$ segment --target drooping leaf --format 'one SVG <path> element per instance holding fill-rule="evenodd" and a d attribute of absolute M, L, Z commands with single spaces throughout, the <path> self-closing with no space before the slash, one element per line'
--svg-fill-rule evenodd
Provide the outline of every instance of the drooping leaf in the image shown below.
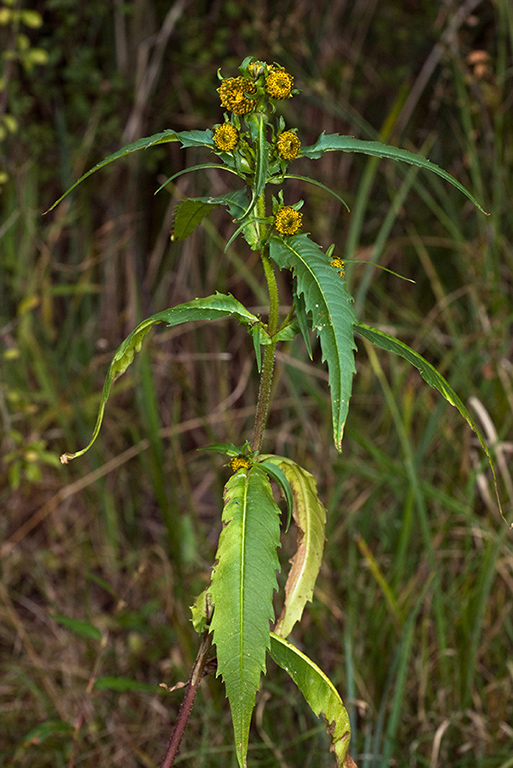
<path fill-rule="evenodd" d="M 286 267 L 293 270 L 295 278 L 294 284 L 296 292 L 302 295 L 306 312 L 311 314 L 313 328 L 320 339 L 323 360 L 327 361 L 331 394 L 334 443 L 340 451 L 352 387 L 352 376 L 355 371 L 354 358 L 355 345 L 353 327 L 356 322 L 352 301 L 345 281 L 330 264 L 328 258 L 318 245 L 309 239 L 307 235 L 301 234 L 285 239 L 274 237 L 270 239 L 270 256 L 280 268 Z"/>
<path fill-rule="evenodd" d="M 351 136 L 345 136 L 337 134 L 326 134 L 324 131 L 313 145 L 302 147 L 298 155 L 318 160 L 326 151 L 341 151 L 359 153 L 386 159 L 390 159 L 407 163 L 435 173 L 454 186 L 475 204 L 480 211 L 486 213 L 480 204 L 468 190 L 449 173 L 424 157 L 400 148 L 384 144 L 380 142 L 357 139 Z"/>
<path fill-rule="evenodd" d="M 97 420 L 90 443 L 83 449 L 74 453 L 66 453 L 61 456 L 61 462 L 65 463 L 85 453 L 95 441 L 100 429 L 107 400 L 109 396 L 112 384 L 116 378 L 123 374 L 133 361 L 135 355 L 140 349 L 144 338 L 154 325 L 164 323 L 172 327 L 186 322 L 200 320 L 215 320 L 229 316 L 236 318 L 241 324 L 248 326 L 258 322 L 258 318 L 251 313 L 231 295 L 217 293 L 212 296 L 194 300 L 160 312 L 141 322 L 122 343 L 116 352 L 110 366 L 104 383 Z"/>
<path fill-rule="evenodd" d="M 275 633 L 271 632 L 271 641 L 270 654 L 274 661 L 288 673 L 303 695 L 306 701 L 317 717 L 322 716 L 326 724 L 326 729 L 331 741 L 330 749 L 335 755 L 338 768 L 342 768 L 346 759 L 350 738 L 350 726 L 348 714 L 342 700 L 337 691 L 329 679 L 315 663 L 293 645 Z"/>
<path fill-rule="evenodd" d="M 214 210 L 219 207 L 219 203 L 215 202 L 208 198 L 190 198 L 182 200 L 176 207 L 172 236 L 172 241 L 178 241 L 185 240 L 203 220 L 207 216 Z"/>
<path fill-rule="evenodd" d="M 379 348 L 392 352 L 404 358 L 416 368 L 426 383 L 438 390 L 447 401 L 456 408 L 467 422 L 476 435 L 486 455 L 492 472 L 499 509 L 502 515 L 502 508 L 499 495 L 494 465 L 492 459 L 491 454 L 484 438 L 472 416 L 459 397 L 446 380 L 433 365 L 405 343 L 383 331 L 363 323 L 357 323 L 355 329 L 358 333 Z"/>
<path fill-rule="evenodd" d="M 269 624 L 273 617 L 272 599 L 279 563 L 276 551 L 279 544 L 279 509 L 273 499 L 270 483 L 263 469 L 254 464 L 250 469 L 239 469 L 226 484 L 223 523 L 209 592 L 214 610 L 211 625 L 217 650 L 218 672 L 223 678 L 231 709 L 237 756 L 240 767 L 245 766 L 250 723 L 262 672 L 265 671 L 265 656 L 270 643 Z"/>
<path fill-rule="evenodd" d="M 123 147 L 102 160 L 78 179 L 45 213 L 47 213 L 52 210 L 76 187 L 83 181 L 95 172 L 108 164 L 129 154 L 142 149 L 146 149 L 155 145 L 169 142 L 180 141 L 183 147 L 202 145 L 207 146 L 212 143 L 212 131 L 208 129 L 204 131 L 190 131 L 176 132 L 170 129 L 151 136 L 139 139 Z"/>
<path fill-rule="evenodd" d="M 312 601 L 315 583 L 321 566 L 325 537 L 326 511 L 318 496 L 316 481 L 313 475 L 288 458 L 272 455 L 261 455 L 266 463 L 272 463 L 279 467 L 290 484 L 293 501 L 293 516 L 297 529 L 297 550 L 291 561 L 291 566 L 285 588 L 285 603 L 281 614 L 275 627 L 275 634 L 285 638 L 290 634 L 296 622 L 300 620 L 306 603 Z"/>
<path fill-rule="evenodd" d="M 249 199 L 246 189 L 245 188 L 229 193 L 214 197 L 189 198 L 179 203 L 176 210 L 172 237 L 174 241 L 185 240 L 207 215 L 220 206 L 226 206 L 231 216 L 235 220 L 241 217 L 249 206 Z M 254 248 L 258 241 L 258 234 L 252 221 L 251 222 L 242 227 L 243 235 L 250 246 Z"/>
<path fill-rule="evenodd" d="M 392 352 L 404 358 L 417 369 L 426 383 L 438 390 L 447 401 L 456 408 L 476 434 L 489 457 L 489 452 L 483 437 L 470 413 L 459 397 L 446 380 L 432 364 L 405 343 L 381 330 L 363 323 L 357 323 L 355 329 L 358 333 L 379 348 Z"/>

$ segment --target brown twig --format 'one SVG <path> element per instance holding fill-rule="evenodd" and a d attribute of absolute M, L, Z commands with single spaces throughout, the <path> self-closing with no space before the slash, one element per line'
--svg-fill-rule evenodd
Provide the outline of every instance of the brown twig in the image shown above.
<path fill-rule="evenodd" d="M 195 662 L 192 668 L 185 695 L 180 708 L 175 726 L 167 747 L 166 753 L 161 764 L 161 768 L 171 768 L 177 755 L 186 725 L 192 709 L 199 684 L 203 676 L 208 654 L 212 643 L 212 635 L 208 634 L 202 639 Z"/>

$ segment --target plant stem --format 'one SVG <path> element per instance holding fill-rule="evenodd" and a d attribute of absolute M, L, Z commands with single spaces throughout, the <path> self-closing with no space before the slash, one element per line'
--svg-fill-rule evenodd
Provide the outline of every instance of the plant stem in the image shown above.
<path fill-rule="evenodd" d="M 267 245 L 260 251 L 269 294 L 269 310 L 268 331 L 272 339 L 270 344 L 266 346 L 264 351 L 255 420 L 252 442 L 252 450 L 256 451 L 260 449 L 270 408 L 273 377 L 275 359 L 276 341 L 272 338 L 278 329 L 279 299 L 277 282 L 273 266 L 267 254 Z M 263 191 L 257 203 L 258 219 L 265 219 L 265 207 L 264 192 Z"/>
<path fill-rule="evenodd" d="M 173 764 L 179 748 L 188 719 L 190 715 L 198 688 L 204 673 L 205 666 L 212 642 L 212 635 L 208 634 L 202 639 L 198 653 L 190 674 L 186 692 L 180 708 L 173 732 L 169 741 L 165 756 L 161 764 L 161 768 L 170 768 Z"/>

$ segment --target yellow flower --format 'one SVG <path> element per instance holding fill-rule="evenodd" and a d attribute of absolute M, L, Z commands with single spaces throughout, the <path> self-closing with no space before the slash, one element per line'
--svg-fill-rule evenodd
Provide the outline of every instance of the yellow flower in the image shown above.
<path fill-rule="evenodd" d="M 297 157 L 301 146 L 301 142 L 297 136 L 293 131 L 285 131 L 279 137 L 276 145 L 278 153 L 284 160 L 291 160 Z"/>
<path fill-rule="evenodd" d="M 338 270 L 341 277 L 344 278 L 344 262 L 338 257 L 334 257 L 336 258 L 331 259 L 329 263 L 332 266 Z"/>
<path fill-rule="evenodd" d="M 213 140 L 216 146 L 219 150 L 228 152 L 234 149 L 238 142 L 239 134 L 236 128 L 228 123 L 226 123 L 218 127 L 213 136 Z"/>
<path fill-rule="evenodd" d="M 251 463 L 249 459 L 242 456 L 238 456 L 231 459 L 229 463 L 230 467 L 234 473 L 240 469 L 250 469 Z"/>
<path fill-rule="evenodd" d="M 266 80 L 266 90 L 270 96 L 276 99 L 285 99 L 290 97 L 294 81 L 292 76 L 285 70 L 275 70 L 270 72 Z"/>
<path fill-rule="evenodd" d="M 284 235 L 293 235 L 301 227 L 302 221 L 302 214 L 290 206 L 283 206 L 277 211 L 275 218 L 274 225 L 278 232 Z"/>
<path fill-rule="evenodd" d="M 254 107 L 254 100 L 248 98 L 246 94 L 254 94 L 256 91 L 256 86 L 254 82 L 240 76 L 236 78 L 229 78 L 223 81 L 217 90 L 220 96 L 221 106 L 238 115 L 243 115 L 249 113 Z"/>

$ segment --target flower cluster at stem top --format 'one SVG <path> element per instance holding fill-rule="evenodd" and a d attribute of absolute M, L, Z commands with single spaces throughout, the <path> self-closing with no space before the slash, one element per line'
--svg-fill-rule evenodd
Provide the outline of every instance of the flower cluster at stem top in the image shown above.
<path fill-rule="evenodd" d="M 300 91 L 294 89 L 294 77 L 277 63 L 273 64 L 247 57 L 239 67 L 240 75 L 236 77 L 220 78 L 221 82 L 217 89 L 221 105 L 225 109 L 224 122 L 213 127 L 213 151 L 220 155 L 226 165 L 243 177 L 248 176 L 252 182 L 257 176 L 257 168 L 261 169 L 262 148 L 268 157 L 265 167 L 268 182 L 280 184 L 287 171 L 287 165 L 301 154 L 301 143 L 295 129 L 287 129 L 283 117 L 272 119 L 277 103 L 288 99 Z M 281 192 L 279 201 L 275 202 L 272 221 L 275 231 L 284 236 L 295 234 L 302 225 L 302 214 L 297 211 L 302 205 L 285 206 Z"/>

